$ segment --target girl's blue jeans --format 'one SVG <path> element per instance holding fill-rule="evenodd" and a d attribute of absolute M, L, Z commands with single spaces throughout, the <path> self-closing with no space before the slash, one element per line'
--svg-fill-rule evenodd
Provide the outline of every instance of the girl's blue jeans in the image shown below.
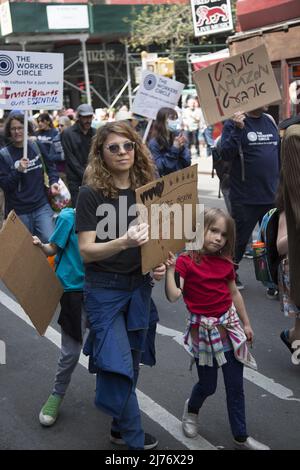
<path fill-rule="evenodd" d="M 224 353 L 227 361 L 222 367 L 223 374 L 226 393 L 228 414 L 233 437 L 247 437 L 245 410 L 245 402 L 243 384 L 243 364 L 236 359 L 232 350 Z M 215 393 L 217 385 L 218 366 L 215 360 L 213 367 L 207 366 L 199 366 L 197 359 L 196 361 L 199 380 L 193 388 L 189 403 L 189 409 L 197 411 L 201 408 L 206 398 Z"/>

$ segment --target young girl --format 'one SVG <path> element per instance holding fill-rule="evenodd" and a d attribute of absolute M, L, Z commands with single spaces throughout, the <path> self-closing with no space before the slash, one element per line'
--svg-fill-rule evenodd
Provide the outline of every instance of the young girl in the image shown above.
<path fill-rule="evenodd" d="M 207 397 L 216 391 L 218 366 L 222 366 L 226 391 L 229 419 L 236 447 L 251 450 L 268 450 L 268 447 L 248 436 L 246 425 L 243 383 L 243 364 L 256 369 L 256 362 L 249 352 L 246 341 L 253 342 L 253 333 L 243 300 L 235 283 L 235 273 L 232 257 L 234 247 L 235 233 L 234 222 L 232 218 L 219 209 L 205 209 L 204 218 L 204 244 L 201 250 L 181 254 L 175 262 L 175 256 L 171 252 L 167 261 L 166 294 L 169 301 L 174 302 L 182 295 L 189 311 L 188 327 L 184 337 L 184 341 L 190 352 L 194 356 L 198 372 L 199 382 L 194 386 L 191 396 L 185 403 L 182 421 L 183 433 L 190 438 L 197 436 L 198 412 Z M 174 274 L 179 273 L 180 287 L 176 286 Z M 243 325 L 243 329 L 240 325 L 239 318 Z"/>

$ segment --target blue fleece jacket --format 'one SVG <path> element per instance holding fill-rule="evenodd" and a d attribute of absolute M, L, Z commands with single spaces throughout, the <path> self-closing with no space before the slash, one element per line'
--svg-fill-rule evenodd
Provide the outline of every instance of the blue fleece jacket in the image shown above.
<path fill-rule="evenodd" d="M 191 155 L 189 150 L 186 145 L 181 148 L 177 148 L 173 145 L 166 149 L 161 149 L 156 139 L 154 138 L 149 141 L 148 146 L 157 167 L 160 176 L 164 176 L 171 173 L 184 168 L 188 167 L 191 163 Z"/>
<path fill-rule="evenodd" d="M 44 183 L 44 175 L 43 164 L 41 158 L 41 149 L 36 144 L 28 143 L 28 153 L 29 165 L 26 173 L 19 172 L 14 166 L 16 162 L 23 157 L 23 148 L 18 148 L 11 144 L 4 150 L 9 152 L 11 159 L 10 163 L 3 155 L 4 149 L 0 150 L 0 186 L 3 190 L 5 194 L 5 212 L 6 216 L 13 208 L 17 214 L 24 214 L 29 213 L 41 207 L 48 202 L 46 190 Z M 43 159 L 49 178 L 50 185 L 58 181 L 59 177 L 54 164 L 48 161 L 43 151 Z"/>
<path fill-rule="evenodd" d="M 258 118 L 246 116 L 244 129 L 239 129 L 232 120 L 225 121 L 221 141 L 221 155 L 224 160 L 232 162 L 230 177 L 230 199 L 234 202 L 239 202 L 243 204 L 256 205 L 264 205 L 273 204 L 278 185 L 280 168 L 279 145 L 279 135 L 275 124 L 268 115 L 263 114 Z M 239 154 L 239 146 L 241 146 L 244 155 L 245 175 L 245 181 L 242 181 L 241 162 Z"/>

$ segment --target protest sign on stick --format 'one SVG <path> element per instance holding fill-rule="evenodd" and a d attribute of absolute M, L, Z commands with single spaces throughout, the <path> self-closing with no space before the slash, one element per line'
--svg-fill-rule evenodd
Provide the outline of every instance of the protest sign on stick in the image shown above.
<path fill-rule="evenodd" d="M 266 47 L 262 44 L 261 46 L 229 58 L 193 73 L 193 78 L 207 125 L 211 125 L 229 118 L 237 111 L 242 111 L 247 112 L 281 100 L 281 96 L 267 52 Z"/>
<path fill-rule="evenodd" d="M 138 205 L 139 218 L 139 222 L 144 222 L 149 224 L 149 241 L 141 247 L 142 261 L 142 272 L 146 273 L 167 259 L 169 250 L 175 253 L 184 249 L 186 243 L 196 237 L 198 203 L 197 180 L 197 164 L 170 174 L 147 184 L 136 190 L 136 201 Z"/>
<path fill-rule="evenodd" d="M 143 70 L 142 75 L 141 82 L 134 100 L 132 111 L 136 114 L 146 117 L 149 119 L 156 119 L 156 115 L 160 108 L 165 107 L 175 108 L 181 95 L 181 93 L 184 87 L 184 84 L 154 73 L 147 70 Z"/>

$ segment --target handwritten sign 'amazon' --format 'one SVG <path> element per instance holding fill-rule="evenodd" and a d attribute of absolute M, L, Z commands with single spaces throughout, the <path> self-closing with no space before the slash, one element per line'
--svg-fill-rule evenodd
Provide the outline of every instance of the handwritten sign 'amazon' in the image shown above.
<path fill-rule="evenodd" d="M 200 235 L 199 225 L 201 225 L 201 210 L 198 205 L 197 184 L 197 165 L 192 166 L 165 176 L 136 190 L 136 195 L 137 209 L 139 213 L 139 223 L 145 222 L 149 224 L 149 241 L 141 247 L 142 261 L 142 272 L 146 273 L 163 262 L 167 260 L 169 251 L 176 253 L 183 250 L 186 246 L 186 242 L 195 241 L 201 245 L 202 241 L 196 238 Z"/>
<path fill-rule="evenodd" d="M 56 109 L 61 109 L 63 105 L 63 54 L 49 53 L 37 53 L 18 51 L 0 51 L 0 109 L 18 109 L 22 110 L 41 109 L 41 108 L 49 110 Z"/>
<path fill-rule="evenodd" d="M 231 117 L 236 111 L 250 111 L 275 102 L 281 100 L 281 96 L 265 46 L 262 45 L 256 48 L 234 56 L 198 71 L 193 74 L 193 78 L 204 114 L 207 124 L 213 124 Z"/>

